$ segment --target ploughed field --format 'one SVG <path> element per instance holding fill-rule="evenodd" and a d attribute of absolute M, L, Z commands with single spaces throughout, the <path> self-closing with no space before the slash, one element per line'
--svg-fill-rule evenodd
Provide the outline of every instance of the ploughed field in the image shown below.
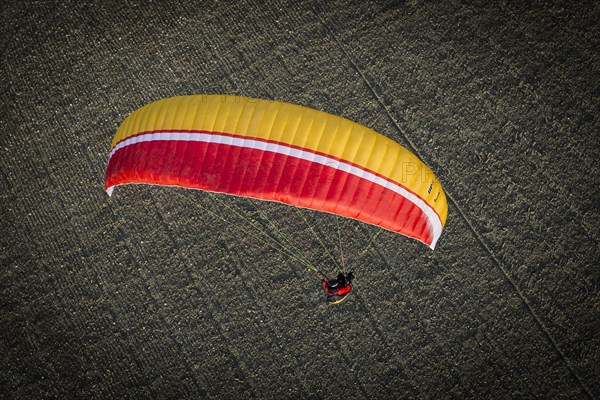
<path fill-rule="evenodd" d="M 597 4 L 531 6 L 527 3 L 506 5 L 430 4 L 415 1 L 373 5 L 349 3 L 205 4 L 174 6 L 160 3 L 117 5 L 13 3 L 2 8 L 0 179 L 1 189 L 0 276 L 0 393 L 2 398 L 535 398 L 596 398 L 600 396 L 599 277 L 599 97 Z M 281 205 L 176 188 L 134 185 L 117 188 L 110 199 L 103 190 L 108 150 L 116 128 L 131 111 L 160 98 L 195 93 L 225 93 L 292 102 L 346 117 L 378 131 L 413 151 L 439 176 L 449 200 L 449 218 L 435 252 L 411 239 L 355 221 Z M 326 305 L 319 275 L 274 248 L 279 243 L 319 264 L 329 275 L 337 272 L 333 260 L 356 274 L 355 288 L 348 301 L 338 306 Z"/>

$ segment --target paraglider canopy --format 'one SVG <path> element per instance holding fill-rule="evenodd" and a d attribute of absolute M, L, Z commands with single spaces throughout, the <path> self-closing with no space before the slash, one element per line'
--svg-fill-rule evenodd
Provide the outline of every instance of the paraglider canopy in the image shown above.
<path fill-rule="evenodd" d="M 417 239 L 433 249 L 441 235 L 447 216 L 446 197 L 440 183 L 429 168 L 412 153 L 393 141 L 361 125 L 337 116 L 293 104 L 225 95 L 197 95 L 164 99 L 140 108 L 128 117 L 119 128 L 112 142 L 106 174 L 105 188 L 110 195 L 116 185 L 139 183 L 185 187 L 279 202 L 294 206 L 332 213 L 381 227 Z"/>

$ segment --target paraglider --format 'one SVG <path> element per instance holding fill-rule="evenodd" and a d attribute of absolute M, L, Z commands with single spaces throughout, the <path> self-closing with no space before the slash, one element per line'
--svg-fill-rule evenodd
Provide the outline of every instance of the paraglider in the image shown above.
<path fill-rule="evenodd" d="M 433 173 L 418 157 L 394 141 L 366 127 L 341 117 L 305 107 L 281 102 L 226 95 L 195 95 L 163 99 L 142 107 L 128 116 L 118 129 L 112 142 L 106 174 L 105 187 L 110 196 L 117 185 L 140 183 L 191 188 L 277 202 L 351 218 L 417 239 L 434 249 L 441 235 L 447 216 L 447 202 L 442 186 Z"/>
<path fill-rule="evenodd" d="M 340 272 L 335 280 L 329 281 L 323 279 L 322 283 L 327 295 L 327 302 L 332 304 L 336 304 L 341 302 L 345 300 L 350 293 L 352 288 L 352 281 L 354 277 L 353 273 L 351 272 L 347 274 Z"/>

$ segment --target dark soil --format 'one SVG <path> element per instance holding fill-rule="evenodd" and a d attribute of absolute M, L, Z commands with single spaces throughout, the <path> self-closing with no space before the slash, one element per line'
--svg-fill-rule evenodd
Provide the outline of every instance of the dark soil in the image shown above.
<path fill-rule="evenodd" d="M 598 2 L 433 3 L 414 0 L 377 5 L 360 2 L 196 3 L 179 7 L 161 2 L 4 2 L 1 8 L 0 135 L 0 397 L 12 399 L 77 398 L 310 398 L 398 398 L 583 399 L 600 397 L 600 188 L 600 38 Z M 384 231 L 362 252 L 378 228 L 272 203 L 251 203 L 241 199 L 187 190 L 133 185 L 116 189 L 112 199 L 102 190 L 108 150 L 115 129 L 130 112 L 151 101 L 170 96 L 199 93 L 227 93 L 287 101 L 338 114 L 371 127 L 414 151 L 437 173 L 449 197 L 449 219 L 435 252 L 416 241 Z M 274 236 L 280 230 L 304 254 L 334 274 L 334 266 L 306 224 L 304 216 L 339 263 L 343 257 L 356 274 L 356 291 L 344 305 L 327 307 L 318 276 L 260 241 L 261 233 L 246 218 Z"/>

